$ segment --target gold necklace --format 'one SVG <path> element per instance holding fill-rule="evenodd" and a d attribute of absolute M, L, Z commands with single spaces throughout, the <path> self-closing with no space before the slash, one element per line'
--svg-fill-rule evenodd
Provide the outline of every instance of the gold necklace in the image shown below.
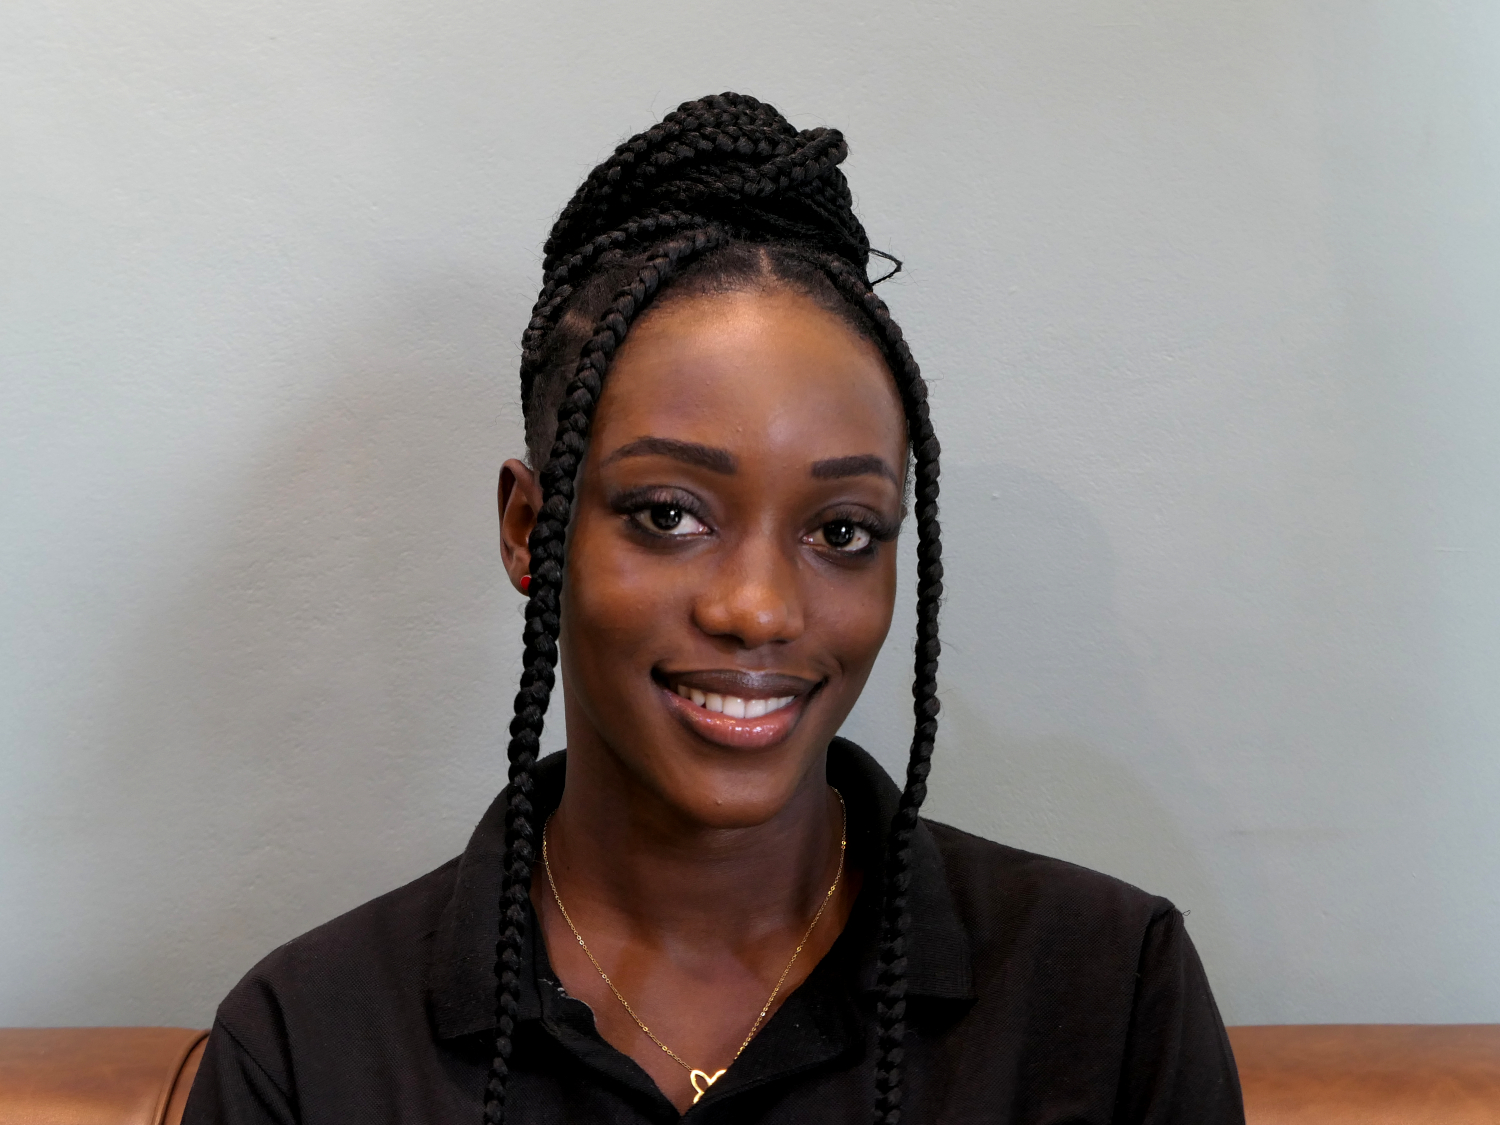
<path fill-rule="evenodd" d="M 605 983 L 639 1028 L 670 1058 L 689 1072 L 690 1083 L 695 1091 L 693 1105 L 697 1103 L 712 1085 L 725 1074 L 727 1066 L 712 1073 L 693 1067 L 657 1037 L 638 1015 L 591 952 L 572 920 L 561 899 L 550 869 L 548 839 L 551 820 L 550 815 L 542 834 L 543 865 L 553 899 L 579 945 Z M 835 877 L 802 938 L 782 972 L 773 990 L 729 1064 L 733 1064 L 754 1037 L 783 986 L 788 975 L 806 945 L 838 887 L 843 873 L 847 831 L 847 811 L 840 793 L 834 790 L 841 807 L 841 833 L 839 859 Z"/>

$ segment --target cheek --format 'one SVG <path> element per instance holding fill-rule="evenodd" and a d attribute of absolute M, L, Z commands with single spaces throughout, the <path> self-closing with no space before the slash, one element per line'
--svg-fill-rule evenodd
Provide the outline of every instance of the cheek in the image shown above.
<path fill-rule="evenodd" d="M 856 686 L 860 685 L 876 659 L 889 631 L 893 614 L 896 582 L 895 547 L 893 543 L 878 564 L 860 576 L 841 576 L 822 584 L 823 588 L 810 594 L 808 603 L 816 608 L 818 631 Z"/>
<path fill-rule="evenodd" d="M 563 616 L 564 657 L 572 667 L 605 673 L 622 662 L 629 664 L 636 653 L 652 650 L 661 631 L 682 614 L 674 600 L 682 592 L 677 584 L 660 582 L 659 568 L 652 568 L 625 544 L 613 524 L 613 514 L 606 517 L 580 518 L 570 536 Z"/>

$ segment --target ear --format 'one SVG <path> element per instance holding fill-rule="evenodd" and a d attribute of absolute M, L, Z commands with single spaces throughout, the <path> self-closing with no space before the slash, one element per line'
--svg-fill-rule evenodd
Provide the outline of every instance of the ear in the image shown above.
<path fill-rule="evenodd" d="M 522 578 L 529 574 L 531 559 L 529 547 L 529 537 L 536 524 L 542 501 L 541 489 L 535 473 L 520 460 L 510 459 L 502 466 L 498 487 L 502 561 L 514 587 L 520 591 Z"/>

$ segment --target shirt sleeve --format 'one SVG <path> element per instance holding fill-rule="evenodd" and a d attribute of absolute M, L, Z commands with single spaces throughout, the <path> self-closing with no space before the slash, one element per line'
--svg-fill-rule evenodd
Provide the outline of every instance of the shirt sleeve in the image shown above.
<path fill-rule="evenodd" d="M 1142 950 L 1115 1118 L 1116 1125 L 1244 1125 L 1244 1116 L 1240 1086 L 1232 1050 L 1200 960 L 1187 933 L 1182 914 L 1173 908 L 1155 917 L 1149 925 Z"/>
<path fill-rule="evenodd" d="M 181 1125 L 296 1125 L 298 1118 L 289 1095 L 236 1039 L 221 1020 L 216 1020 L 208 1038 L 203 1056 L 185 1107 Z"/>

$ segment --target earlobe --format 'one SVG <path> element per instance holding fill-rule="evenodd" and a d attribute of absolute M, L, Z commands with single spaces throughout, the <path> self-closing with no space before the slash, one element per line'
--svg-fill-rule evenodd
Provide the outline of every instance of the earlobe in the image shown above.
<path fill-rule="evenodd" d="M 540 505 L 540 487 L 534 472 L 520 460 L 509 459 L 502 467 L 498 484 L 498 501 L 500 522 L 502 562 L 514 587 L 524 593 L 529 583 L 530 560 L 529 537 L 536 524 Z"/>

